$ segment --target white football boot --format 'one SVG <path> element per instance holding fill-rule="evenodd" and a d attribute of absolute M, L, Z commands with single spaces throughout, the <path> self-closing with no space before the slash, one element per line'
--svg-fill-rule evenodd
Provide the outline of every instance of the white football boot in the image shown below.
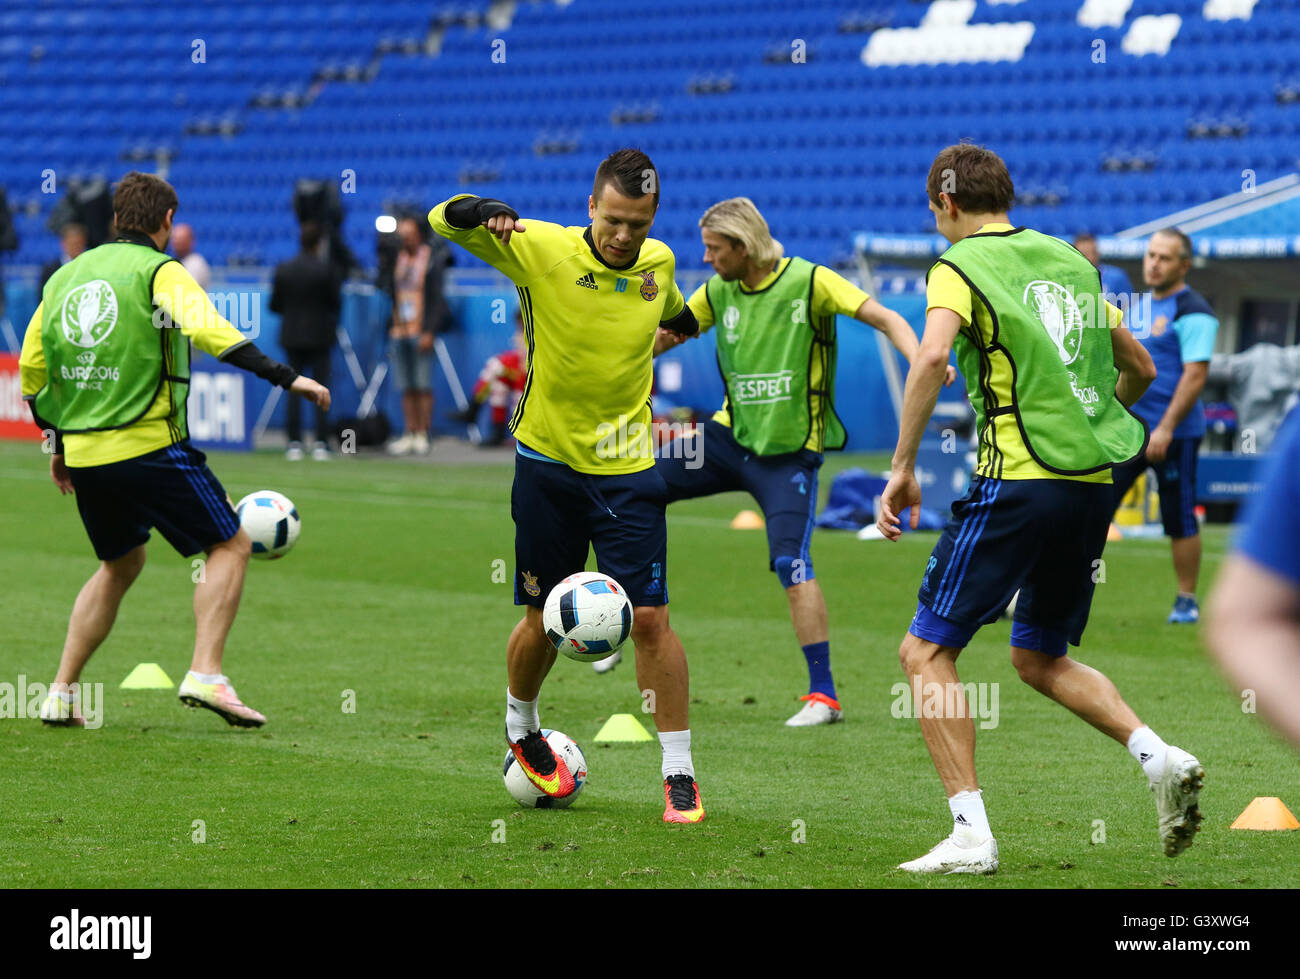
<path fill-rule="evenodd" d="M 53 690 L 48 693 L 39 710 L 39 716 L 44 725 L 51 726 L 70 726 L 85 727 L 85 719 L 80 710 L 74 689 L 66 700 Z"/>
<path fill-rule="evenodd" d="M 1192 844 L 1195 833 L 1199 830 L 1202 817 L 1198 805 L 1198 795 L 1203 785 L 1204 769 L 1196 758 L 1180 748 L 1168 746 L 1163 772 L 1158 778 L 1150 781 L 1150 787 L 1155 797 L 1158 814 L 1158 831 L 1166 857 L 1175 857 Z"/>
<path fill-rule="evenodd" d="M 813 693 L 800 698 L 805 702 L 801 710 L 785 722 L 785 726 L 796 727 L 829 724 L 842 720 L 842 711 L 836 701 L 823 694 Z"/>
<path fill-rule="evenodd" d="M 188 671 L 178 691 L 180 702 L 191 708 L 203 707 L 216 713 L 234 727 L 260 727 L 267 721 L 264 715 L 242 703 L 228 677 L 222 676 L 219 683 L 205 683 L 197 679 L 192 671 Z"/>
<path fill-rule="evenodd" d="M 621 650 L 615 650 L 615 652 L 608 656 L 591 664 L 594 671 L 599 674 L 603 674 L 610 671 L 621 662 L 622 657 Z"/>
<path fill-rule="evenodd" d="M 999 867 L 997 841 L 991 836 L 982 842 L 970 847 L 959 846 L 955 841 L 956 831 L 942 841 L 924 856 L 899 865 L 898 869 L 915 873 L 950 874 L 978 874 L 987 875 L 995 873 Z"/>

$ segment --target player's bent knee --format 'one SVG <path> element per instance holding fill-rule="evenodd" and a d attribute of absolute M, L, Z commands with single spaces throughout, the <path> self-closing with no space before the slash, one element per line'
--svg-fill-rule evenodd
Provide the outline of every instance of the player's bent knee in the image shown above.
<path fill-rule="evenodd" d="M 520 625 L 530 636 L 536 642 L 544 642 L 548 645 L 552 645 L 545 631 L 542 610 L 529 606 L 525 606 L 525 613 Z"/>
<path fill-rule="evenodd" d="M 139 545 L 124 555 L 111 561 L 101 562 L 105 572 L 117 581 L 122 588 L 129 587 L 139 575 L 144 566 L 146 558 L 145 545 Z"/>
<path fill-rule="evenodd" d="M 227 550 L 234 555 L 246 560 L 252 557 L 252 539 L 242 527 L 237 533 L 226 541 L 216 546 Z"/>
<path fill-rule="evenodd" d="M 905 674 L 912 675 L 920 672 L 924 665 L 932 656 L 936 648 L 934 644 L 908 633 L 900 645 L 899 650 L 900 664 Z"/>
<path fill-rule="evenodd" d="M 788 589 L 792 587 L 810 582 L 814 576 L 811 562 L 804 558 L 781 556 L 772 561 L 773 569 L 784 588 Z"/>
<path fill-rule="evenodd" d="M 233 536 L 225 540 L 206 546 L 203 551 L 210 557 L 218 551 L 238 558 L 249 559 L 252 553 L 252 540 L 248 533 L 241 527 Z"/>
<path fill-rule="evenodd" d="M 900 663 L 905 674 L 910 675 L 920 674 L 935 658 L 946 657 L 954 663 L 961 651 L 961 647 L 945 645 L 935 641 L 918 637 L 909 632 L 905 637 L 899 649 Z"/>
<path fill-rule="evenodd" d="M 1048 676 L 1058 659 L 1040 651 L 1026 649 L 1019 647 L 1012 647 L 1011 661 L 1021 680 L 1037 690 L 1048 681 Z"/>
<path fill-rule="evenodd" d="M 655 643 L 669 632 L 668 606 L 644 606 L 634 609 L 632 627 L 630 637 L 635 644 Z"/>

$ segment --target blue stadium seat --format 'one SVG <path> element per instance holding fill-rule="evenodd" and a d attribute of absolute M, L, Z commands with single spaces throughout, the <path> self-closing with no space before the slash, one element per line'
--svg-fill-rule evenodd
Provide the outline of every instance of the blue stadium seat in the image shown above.
<path fill-rule="evenodd" d="M 743 192 L 757 199 L 788 246 L 823 261 L 842 250 L 856 225 L 897 232 L 930 231 L 923 180 L 937 148 L 970 137 L 1002 152 L 1028 201 L 1052 192 L 1059 202 L 1024 204 L 1016 218 L 1062 234 L 1082 225 L 1103 234 L 1238 188 L 1245 168 L 1263 180 L 1295 168 L 1300 157 L 1300 105 L 1275 101 L 1278 85 L 1297 75 L 1300 11 L 1259 4 L 1249 19 L 1206 21 L 1202 0 L 1136 0 L 1121 27 L 1084 27 L 1077 22 L 1080 0 L 975 4 L 971 25 L 1035 24 L 1021 60 L 961 62 L 964 51 L 929 48 L 950 62 L 867 68 L 861 57 L 873 34 L 840 30 L 866 18 L 891 30 L 917 30 L 930 5 L 897 0 L 718 1 L 667 0 L 638 12 L 632 31 L 624 9 L 539 2 L 516 5 L 510 26 L 486 26 L 489 0 L 360 4 L 345 0 L 214 0 L 197 9 L 149 0 L 98 3 L 52 0 L 30 10 L 0 9 L 0 180 L 13 200 L 38 212 L 19 215 L 20 263 L 44 262 L 55 247 L 43 224 L 55 199 L 40 193 L 33 176 L 48 166 L 63 174 L 99 171 L 112 178 L 152 163 L 126 160 L 127 153 L 172 151 L 170 174 L 210 261 L 292 250 L 289 207 L 296 178 L 356 173 L 356 192 L 345 197 L 347 241 L 366 262 L 373 257 L 373 217 L 392 199 L 414 199 L 425 205 L 461 189 L 507 197 L 523 211 L 578 221 L 594 161 L 620 145 L 641 145 L 657 160 L 665 186 L 656 232 L 698 264 L 696 219 L 710 202 Z M 1129 55 L 1121 44 L 1134 17 L 1169 13 L 1183 18 L 1167 55 Z M 450 17 L 435 54 L 392 51 L 392 42 L 424 43 L 444 14 Z M 1148 160 L 1150 172 L 1111 172 L 1106 160 Z M 114 59 L 141 70 L 109 75 L 84 69 Z M 788 59 L 794 37 L 806 45 L 806 64 Z M 1096 39 L 1107 43 L 1104 65 L 1089 58 Z M 1193 120 L 1203 120 L 1211 136 L 1192 139 Z M 364 75 L 349 82 L 336 74 L 351 67 Z M 204 41 L 204 59 L 192 59 L 194 40 Z M 504 41 L 505 61 L 492 57 L 496 40 Z M 201 131 L 225 123 L 233 133 Z"/>

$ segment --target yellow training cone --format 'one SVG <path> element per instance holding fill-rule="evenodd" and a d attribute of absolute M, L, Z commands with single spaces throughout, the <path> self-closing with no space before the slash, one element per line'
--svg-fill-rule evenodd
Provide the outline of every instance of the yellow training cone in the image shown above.
<path fill-rule="evenodd" d="M 637 742 L 653 740 L 652 736 L 647 732 L 633 714 L 613 714 L 602 727 L 593 740 L 597 742 Z"/>
<path fill-rule="evenodd" d="M 731 528 L 743 530 L 763 529 L 765 525 L 762 517 L 757 511 L 747 509 L 739 512 L 730 524 Z"/>
<path fill-rule="evenodd" d="M 151 663 L 138 664 L 121 683 L 121 689 L 172 689 L 175 685 L 159 665 Z"/>
<path fill-rule="evenodd" d="M 1275 797 L 1256 797 L 1231 825 L 1231 829 L 1264 830 L 1291 830 L 1300 829 L 1300 823 L 1280 799 Z"/>

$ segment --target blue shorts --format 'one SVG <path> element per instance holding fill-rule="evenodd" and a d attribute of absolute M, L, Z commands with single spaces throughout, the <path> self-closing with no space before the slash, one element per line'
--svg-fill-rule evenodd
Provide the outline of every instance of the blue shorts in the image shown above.
<path fill-rule="evenodd" d="M 558 462 L 538 460 L 517 452 L 510 511 L 515 524 L 515 604 L 541 608 L 551 589 L 562 579 L 585 568 L 589 546 L 594 547 L 599 571 L 616 579 L 623 586 L 634 607 L 667 605 L 665 497 L 664 483 L 654 467 L 632 474 L 604 476 L 582 474 Z"/>
<path fill-rule="evenodd" d="M 1078 646 L 1086 624 L 1112 512 L 1112 486 L 1071 480 L 996 480 L 976 475 L 965 497 L 953 504 L 953 515 L 927 563 L 918 597 L 918 608 L 909 631 L 916 637 L 963 649 L 980 626 L 998 619 L 1016 591 L 1020 591 L 1011 632 L 1011 645 L 1057 656 L 1065 655 L 1067 642 Z"/>
<path fill-rule="evenodd" d="M 119 558 L 150 539 L 150 529 L 155 527 L 179 554 L 189 557 L 238 534 L 240 523 L 220 482 L 206 465 L 206 455 L 185 441 L 127 460 L 94 467 L 69 467 L 78 510 L 97 557 L 107 562 Z"/>
<path fill-rule="evenodd" d="M 432 390 L 432 367 L 434 356 L 434 350 L 420 351 L 418 347 L 418 338 L 390 338 L 389 347 L 389 357 L 395 384 L 401 393 Z"/>
<path fill-rule="evenodd" d="M 1143 457 L 1113 470 L 1114 508 L 1118 506 L 1139 476 L 1149 467 L 1154 469 L 1157 477 L 1162 521 L 1165 534 L 1174 539 L 1196 536 L 1200 530 L 1195 515 L 1197 465 L 1201 436 L 1171 439 L 1165 459 L 1159 463 L 1150 463 Z"/>
<path fill-rule="evenodd" d="M 777 573 L 784 587 L 814 578 L 810 553 L 810 545 L 818 497 L 817 475 L 824 456 L 808 449 L 772 456 L 757 456 L 736 442 L 731 428 L 709 419 L 693 437 L 698 440 L 689 455 L 670 443 L 662 449 L 655 463 L 667 486 L 669 502 L 729 491 L 746 491 L 754 497 L 764 516 L 769 546 L 769 568 Z"/>

